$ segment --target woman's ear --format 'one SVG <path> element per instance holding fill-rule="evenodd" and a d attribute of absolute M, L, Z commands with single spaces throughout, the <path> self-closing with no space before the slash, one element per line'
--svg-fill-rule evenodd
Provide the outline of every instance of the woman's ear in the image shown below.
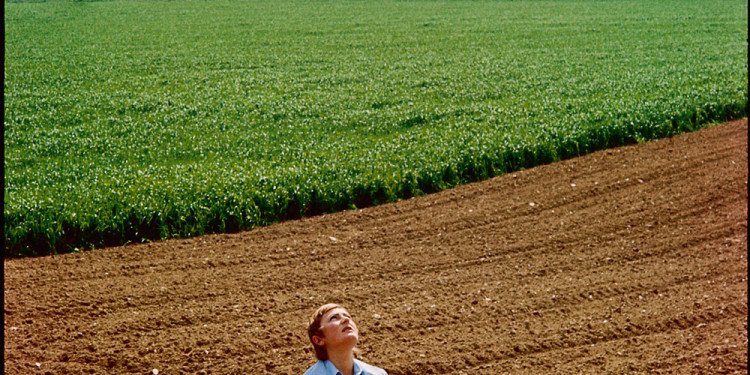
<path fill-rule="evenodd" d="M 319 336 L 316 335 L 312 337 L 312 340 L 315 345 L 323 347 L 325 346 L 325 342 L 323 338 Z"/>

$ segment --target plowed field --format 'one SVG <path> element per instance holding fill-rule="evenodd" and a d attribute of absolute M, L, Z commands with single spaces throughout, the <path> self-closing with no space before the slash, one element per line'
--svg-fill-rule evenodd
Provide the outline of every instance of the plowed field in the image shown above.
<path fill-rule="evenodd" d="M 6 374 L 49 373 L 185 373 L 221 374 L 300 373 L 315 362 L 305 331 L 308 316 L 323 302 L 340 302 L 352 312 L 361 329 L 362 359 L 396 374 L 691 373 L 747 373 L 747 182 L 748 178 L 747 119 L 649 143 L 612 149 L 393 204 L 281 223 L 247 232 L 127 246 L 59 256 L 5 260 L 4 367 Z"/>

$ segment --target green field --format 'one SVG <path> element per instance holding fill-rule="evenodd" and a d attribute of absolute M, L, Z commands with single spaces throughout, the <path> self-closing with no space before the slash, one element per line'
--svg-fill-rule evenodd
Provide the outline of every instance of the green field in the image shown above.
<path fill-rule="evenodd" d="M 5 147 L 5 255 L 36 255 L 215 232 L 235 231 L 282 220 L 397 200 L 610 147 L 653 139 L 743 116 L 748 99 L 747 1 L 146 1 L 5 3 L 4 143 Z"/>

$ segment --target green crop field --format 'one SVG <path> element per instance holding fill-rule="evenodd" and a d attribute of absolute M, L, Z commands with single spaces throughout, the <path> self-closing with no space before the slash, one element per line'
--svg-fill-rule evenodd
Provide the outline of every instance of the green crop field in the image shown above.
<path fill-rule="evenodd" d="M 748 99 L 748 2 L 743 1 L 148 1 L 93 1 L 5 2 L 4 139 L 5 183 L 4 227 L 6 256 L 37 255 L 157 239 L 236 231 L 281 220 L 398 200 L 606 148 L 675 134 L 743 115 Z"/>

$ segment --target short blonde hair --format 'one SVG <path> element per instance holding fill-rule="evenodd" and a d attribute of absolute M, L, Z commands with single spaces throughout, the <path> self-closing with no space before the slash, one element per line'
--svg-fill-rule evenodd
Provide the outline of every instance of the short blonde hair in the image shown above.
<path fill-rule="evenodd" d="M 311 316 L 308 327 L 308 332 L 309 340 L 313 345 L 316 357 L 319 360 L 328 360 L 328 355 L 325 347 L 316 345 L 313 340 L 313 337 L 320 334 L 321 332 L 320 328 L 322 324 L 322 320 L 324 315 L 334 309 L 339 308 L 345 309 L 341 306 L 333 303 L 329 303 L 318 308 Z M 356 348 L 353 350 L 355 357 L 359 357 L 359 350 Z"/>

